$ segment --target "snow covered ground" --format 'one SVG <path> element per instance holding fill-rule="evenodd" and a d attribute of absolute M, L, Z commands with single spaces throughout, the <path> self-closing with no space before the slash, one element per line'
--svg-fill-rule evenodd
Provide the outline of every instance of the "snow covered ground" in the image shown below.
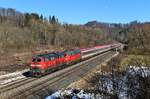
<path fill-rule="evenodd" d="M 141 91 L 140 87 L 141 87 L 140 85 L 144 83 L 139 83 L 142 81 L 140 80 L 146 81 L 146 82 L 147 84 L 145 85 L 149 88 L 150 88 L 150 86 L 149 82 L 147 82 L 148 81 L 150 80 L 150 68 L 142 66 L 139 67 L 135 66 L 130 66 L 127 70 L 125 75 L 122 78 L 119 84 L 120 84 L 119 87 L 120 85 L 118 92 L 120 93 L 118 94 L 120 99 L 137 99 L 135 98 L 141 94 L 142 95 L 144 95 L 140 93 L 140 89 Z M 150 89 L 149 89 L 141 89 L 145 91 L 149 91 Z"/>
<path fill-rule="evenodd" d="M 101 95 L 99 94 L 95 95 L 94 93 L 88 93 L 81 89 L 68 89 L 64 90 L 60 90 L 45 98 L 46 99 L 59 99 L 57 98 L 64 99 L 103 99 Z"/>
<path fill-rule="evenodd" d="M 0 85 L 2 85 L 10 83 L 17 80 L 25 78 L 26 77 L 22 74 L 24 73 L 28 71 L 29 71 L 29 69 L 25 69 L 25 70 L 15 72 L 6 74 L 5 75 L 1 75 L 0 78 Z"/>
<path fill-rule="evenodd" d="M 145 78 L 150 78 L 150 69 L 146 67 L 141 67 L 131 66 L 127 69 L 126 74 L 119 78 L 120 79 L 116 78 L 112 79 L 112 78 L 105 76 L 103 76 L 100 80 L 102 84 L 99 84 L 99 90 L 106 92 L 113 95 L 115 91 L 115 95 L 116 93 L 118 97 L 120 99 L 136 99 L 136 97 L 139 93 L 139 78 L 141 77 Z M 107 99 L 108 97 L 101 94 L 89 93 L 81 89 L 67 89 L 65 90 L 60 90 L 56 92 L 51 95 L 46 97 L 45 99 L 58 99 L 56 98 L 65 99 L 97 99 Z M 114 86 L 115 84 L 116 88 L 114 90 Z"/>

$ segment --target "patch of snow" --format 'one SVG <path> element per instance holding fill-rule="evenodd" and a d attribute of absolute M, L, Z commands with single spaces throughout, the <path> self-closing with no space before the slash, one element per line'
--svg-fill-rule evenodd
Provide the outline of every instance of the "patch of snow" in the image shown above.
<path fill-rule="evenodd" d="M 127 72 L 133 75 L 136 75 L 134 74 L 138 75 L 137 74 L 139 75 L 143 77 L 147 77 L 150 76 L 150 68 L 142 66 L 139 67 L 135 66 L 130 66 Z"/>
<path fill-rule="evenodd" d="M 124 99 L 131 98 L 135 99 L 138 94 L 139 94 L 138 89 L 139 91 L 139 77 L 144 77 L 142 78 L 149 77 L 150 77 L 150 69 L 147 67 L 142 66 L 140 67 L 135 66 L 131 66 L 127 69 L 126 73 L 122 78 L 121 83 L 119 83 L 120 88 L 119 92 L 120 90 L 119 97 L 120 99 Z M 130 96 L 132 93 L 132 97 Z M 130 94 L 129 92 L 130 90 Z"/>
<path fill-rule="evenodd" d="M 30 71 L 27 69 L 20 71 L 7 74 L 3 75 L 0 76 L 0 85 L 8 84 L 8 83 L 21 79 L 25 78 L 26 77 L 22 74 L 25 72 Z"/>
<path fill-rule="evenodd" d="M 91 98 L 90 94 L 84 92 L 84 90 L 81 90 L 77 95 L 78 98 L 85 99 L 91 99 Z"/>
<path fill-rule="evenodd" d="M 61 97 L 61 93 L 62 92 L 58 91 L 49 96 L 44 99 L 56 99 L 60 97 Z"/>
<path fill-rule="evenodd" d="M 100 83 L 99 90 L 112 94 L 113 92 L 113 83 L 110 77 L 105 76 L 101 76 L 100 79 Z"/>
<path fill-rule="evenodd" d="M 6 80 L 0 81 L 0 85 L 3 85 L 14 81 L 20 79 L 25 78 L 25 76 L 21 75 L 23 76 L 14 77 L 16 78 L 11 78 Z"/>
<path fill-rule="evenodd" d="M 44 99 L 58 99 L 56 98 L 65 99 L 67 95 L 69 97 L 72 99 L 94 99 L 94 95 L 90 93 L 86 93 L 84 90 L 72 89 L 65 89 L 67 90 L 62 90 L 64 91 L 60 90 L 58 91 L 49 96 L 48 96 Z M 102 99 L 100 97 L 96 99 Z"/>
<path fill-rule="evenodd" d="M 0 76 L 0 80 L 1 79 L 12 76 L 21 75 L 22 75 L 22 73 L 29 71 L 29 69 L 25 69 L 25 70 L 15 72 L 3 75 Z"/>

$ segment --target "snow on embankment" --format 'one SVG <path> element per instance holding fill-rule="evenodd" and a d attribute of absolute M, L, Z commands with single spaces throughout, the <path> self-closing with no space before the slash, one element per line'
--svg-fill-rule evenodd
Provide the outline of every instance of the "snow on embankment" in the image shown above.
<path fill-rule="evenodd" d="M 94 96 L 94 93 L 88 93 L 81 89 L 68 89 L 64 90 L 60 90 L 45 98 L 46 99 L 60 99 L 58 98 L 63 99 L 95 99 L 96 96 L 98 98 L 96 99 L 101 99 L 101 96 L 100 95 Z"/>
<path fill-rule="evenodd" d="M 149 82 L 146 83 L 149 85 L 144 85 L 148 88 L 146 89 L 140 89 L 143 84 L 142 82 L 141 84 L 141 79 L 145 79 L 143 80 L 147 81 L 147 79 L 150 79 L 150 68 L 146 67 L 142 67 L 130 66 L 126 71 L 124 75 L 119 78 L 119 79 L 114 77 L 114 79 L 113 79 L 110 77 L 104 75 L 99 78 L 101 82 L 100 82 L 99 86 L 99 90 L 104 92 L 108 94 L 114 96 L 112 95 L 117 94 L 117 97 L 120 99 L 136 99 L 138 96 L 143 95 L 146 93 L 141 93 L 141 90 L 148 91 L 150 90 Z M 55 99 L 59 98 L 63 99 L 67 98 L 68 99 L 81 99 L 79 98 L 86 99 L 99 99 L 110 98 L 110 97 L 101 93 L 95 93 L 91 91 L 89 92 L 87 92 L 82 89 L 78 89 L 74 88 L 75 89 L 70 89 L 60 90 L 45 98 L 46 99 Z M 114 87 L 114 83 L 115 85 L 115 90 Z"/>
<path fill-rule="evenodd" d="M 148 67 L 141 66 L 141 67 L 134 66 L 130 66 L 127 70 L 125 74 L 122 78 L 119 84 L 119 87 L 120 85 L 118 92 L 120 93 L 118 94 L 120 99 L 125 99 L 130 98 L 135 99 L 140 96 L 144 97 L 145 93 L 141 93 L 141 91 L 148 92 L 150 89 L 150 83 L 147 81 L 150 81 L 150 68 Z M 146 87 L 147 87 L 147 89 L 143 88 Z"/>

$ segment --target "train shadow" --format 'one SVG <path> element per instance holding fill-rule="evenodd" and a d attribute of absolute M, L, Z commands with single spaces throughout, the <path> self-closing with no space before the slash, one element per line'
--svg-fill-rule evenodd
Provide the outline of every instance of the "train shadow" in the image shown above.
<path fill-rule="evenodd" d="M 32 77 L 32 75 L 30 71 L 28 71 L 21 74 L 24 76 L 27 77 Z"/>

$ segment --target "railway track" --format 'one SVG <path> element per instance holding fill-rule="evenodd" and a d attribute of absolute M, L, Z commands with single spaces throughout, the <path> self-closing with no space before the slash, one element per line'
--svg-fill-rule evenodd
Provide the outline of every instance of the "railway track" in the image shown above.
<path fill-rule="evenodd" d="M 59 71 L 45 76 L 41 78 L 26 78 L 7 85 L 7 86 L 0 87 L 0 95 L 1 99 L 16 99 L 31 98 L 35 97 L 39 98 L 43 98 L 46 96 L 45 93 L 47 93 L 47 94 L 47 96 L 50 91 L 54 91 L 65 87 L 72 82 L 73 82 L 76 80 L 80 79 L 80 78 L 85 76 L 88 72 L 92 71 L 93 67 L 95 69 L 97 65 L 103 62 L 110 57 L 111 57 L 116 53 L 114 52 L 111 51 L 104 53 L 95 57 L 89 59 L 80 63 L 76 64 L 72 66 Z"/>

